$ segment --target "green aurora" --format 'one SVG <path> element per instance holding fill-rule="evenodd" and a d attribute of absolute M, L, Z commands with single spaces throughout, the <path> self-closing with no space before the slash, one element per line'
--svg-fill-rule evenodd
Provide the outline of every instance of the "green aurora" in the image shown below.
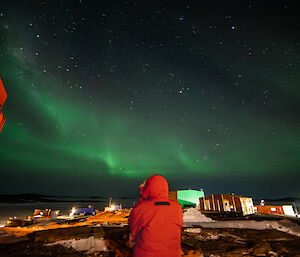
<path fill-rule="evenodd" d="M 14 175 L 27 179 L 25 186 L 19 181 L 14 192 L 29 191 L 31 186 L 30 180 L 36 176 L 50 177 L 78 181 L 86 179 L 105 182 L 115 180 L 123 184 L 130 180 L 134 184 L 155 173 L 164 175 L 172 180 L 179 188 L 190 185 L 202 187 L 209 185 L 216 185 L 208 190 L 227 190 L 229 186 L 222 187 L 225 178 L 246 184 L 248 176 L 252 182 L 259 180 L 272 181 L 272 186 L 285 176 L 299 179 L 300 157 L 300 141 L 299 118 L 295 109 L 299 100 L 299 88 L 300 74 L 293 71 L 300 67 L 299 62 L 289 57 L 289 61 L 295 64 L 290 71 L 283 71 L 281 65 L 286 62 L 286 57 L 280 54 L 281 50 L 275 50 L 269 59 L 250 59 L 231 50 L 231 54 L 237 58 L 238 64 L 232 67 L 229 75 L 214 73 L 199 75 L 195 66 L 198 61 L 183 61 L 182 65 L 185 69 L 173 68 L 179 71 L 173 75 L 168 68 L 161 68 L 159 72 L 154 71 L 144 75 L 128 72 L 140 65 L 138 60 L 125 71 L 103 73 L 104 79 L 98 82 L 78 75 L 79 71 L 63 75 L 59 72 L 54 64 L 66 52 L 56 55 L 44 45 L 39 58 L 34 53 L 38 43 L 28 28 L 29 18 L 25 14 L 14 23 L 2 17 L 1 25 L 3 34 L 1 43 L 0 74 L 9 97 L 3 108 L 7 120 L 0 135 L 0 168 L 4 178 L 12 179 Z M 228 51 L 207 57 L 207 62 L 220 66 L 229 66 Z M 173 76 L 185 77 L 185 91 L 180 92 Z M 135 53 L 136 60 L 145 58 L 147 62 L 152 63 L 147 54 Z M 166 81 L 160 92 L 157 87 L 152 87 L 154 81 Z M 250 186 L 244 190 L 242 185 L 236 188 L 238 192 L 250 194 Z M 237 80 L 241 87 L 226 89 L 226 84 L 234 84 Z M 10 191 L 11 182 L 0 193 L 14 193 Z M 299 43 L 294 50 L 296 56 L 300 55 Z M 97 189 L 86 189 L 86 193 L 97 193 Z M 242 71 L 246 79 L 235 77 Z M 287 192 L 299 194 L 299 190 L 295 188 Z M 288 39 L 280 45 L 291 44 Z M 217 176 L 223 181 L 214 183 Z M 100 74 L 105 65 L 99 66 Z M 3 29 L 6 23 L 9 23 L 8 29 Z M 92 58 L 93 46 L 88 58 Z M 155 52 L 154 56 L 159 56 L 162 52 Z M 126 62 L 120 69 L 126 70 Z M 256 189 L 260 194 L 265 189 Z M 35 188 L 39 193 L 44 190 Z M 40 25 L 44 31 L 46 25 Z M 193 53 L 197 58 L 200 53 Z M 88 74 L 86 66 L 83 71 Z M 126 189 L 129 194 L 132 189 Z M 179 52 L 179 59 L 183 58 Z"/>

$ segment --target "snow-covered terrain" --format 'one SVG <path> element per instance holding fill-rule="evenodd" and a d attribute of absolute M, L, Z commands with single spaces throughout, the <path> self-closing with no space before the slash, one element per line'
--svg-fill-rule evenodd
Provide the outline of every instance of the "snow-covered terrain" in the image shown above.
<path fill-rule="evenodd" d="M 277 230 L 283 232 L 285 232 L 289 234 L 299 236 L 300 238 L 300 226 L 288 220 L 272 221 L 265 220 L 265 221 L 243 220 L 239 220 L 241 221 L 220 221 L 213 223 L 203 223 L 199 224 L 201 227 L 206 228 L 225 228 L 246 229 L 263 230 L 270 229 Z"/>
<path fill-rule="evenodd" d="M 103 252 L 107 251 L 106 245 L 104 240 L 101 237 L 100 239 L 93 236 L 91 236 L 91 237 L 83 239 L 76 240 L 74 239 L 68 240 L 64 240 L 58 241 L 54 243 L 49 244 L 45 245 L 48 246 L 61 245 L 65 247 L 72 247 L 74 250 L 79 251 L 85 252 L 87 254 L 92 254 L 98 252 Z"/>
<path fill-rule="evenodd" d="M 279 220 L 266 220 L 262 221 L 246 220 L 219 221 L 212 220 L 204 215 L 198 210 L 195 208 L 189 208 L 184 214 L 183 218 L 185 227 L 189 227 L 194 225 L 198 225 L 203 228 L 226 228 L 243 229 L 247 229 L 262 230 L 271 229 L 279 231 L 289 233 L 287 234 L 295 235 L 300 237 L 300 226 L 297 224 L 287 219 Z"/>
<path fill-rule="evenodd" d="M 215 221 L 210 218 L 205 216 L 206 215 L 201 214 L 201 212 L 195 208 L 189 208 L 183 215 L 183 221 L 184 223 L 191 222 L 213 222 Z"/>

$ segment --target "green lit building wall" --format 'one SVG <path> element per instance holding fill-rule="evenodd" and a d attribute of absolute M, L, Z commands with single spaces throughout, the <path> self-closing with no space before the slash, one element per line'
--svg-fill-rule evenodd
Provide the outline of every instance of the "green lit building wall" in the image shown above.
<path fill-rule="evenodd" d="M 204 191 L 202 190 L 194 190 L 188 189 L 190 190 L 178 190 L 177 193 L 177 199 L 179 204 L 183 207 L 186 205 L 191 205 L 195 206 L 199 205 L 199 198 L 204 197 Z"/>

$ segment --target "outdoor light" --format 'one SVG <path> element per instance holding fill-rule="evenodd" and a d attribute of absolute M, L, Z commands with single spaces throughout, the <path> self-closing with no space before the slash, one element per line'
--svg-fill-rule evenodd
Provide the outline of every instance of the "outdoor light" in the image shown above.
<path fill-rule="evenodd" d="M 76 209 L 77 208 L 73 207 L 69 216 L 73 216 L 76 211 Z"/>

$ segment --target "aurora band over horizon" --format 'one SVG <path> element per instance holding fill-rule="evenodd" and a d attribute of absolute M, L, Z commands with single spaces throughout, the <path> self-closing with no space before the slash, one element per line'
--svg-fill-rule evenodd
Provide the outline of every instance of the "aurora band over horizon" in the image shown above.
<path fill-rule="evenodd" d="M 200 66 L 200 58 L 188 57 L 174 46 L 149 54 L 128 49 L 122 50 L 123 58 L 110 59 L 112 48 L 109 41 L 102 51 L 102 60 L 93 56 L 97 49 L 87 45 L 76 54 L 94 65 L 79 66 L 76 70 L 65 68 L 64 74 L 60 67 L 66 56 L 73 61 L 75 54 L 69 54 L 68 43 L 43 39 L 42 28 L 40 34 L 29 32 L 27 23 L 20 23 L 4 26 L 5 40 L 1 40 L 0 75 L 8 95 L 3 111 L 7 119 L 0 136 L 0 167 L 4 180 L 11 181 L 1 189 L 0 193 L 29 192 L 42 192 L 52 189 L 58 193 L 69 192 L 74 186 L 82 183 L 86 187 L 78 191 L 95 194 L 104 188 L 108 192 L 112 183 L 120 185 L 119 191 L 136 192 L 136 188 L 128 188 L 152 174 L 163 174 L 177 187 L 200 187 L 212 192 L 235 191 L 248 194 L 254 191 L 261 194 L 274 190 L 278 196 L 283 192 L 275 186 L 278 182 L 284 184 L 284 194 L 300 194 L 296 185 L 299 178 L 300 158 L 300 142 L 299 119 L 295 110 L 299 99 L 299 74 L 294 77 L 279 72 L 282 59 L 273 55 L 271 75 L 265 78 L 264 66 L 258 58 L 248 61 L 243 57 L 237 60 L 229 75 L 208 71 L 200 76 L 196 66 Z M 216 67 L 228 65 L 229 60 L 226 56 L 226 50 L 211 57 L 207 57 L 207 61 Z M 147 69 L 156 61 L 155 57 L 161 61 L 160 67 L 146 74 Z M 240 69 L 247 70 L 247 75 L 239 77 Z M 177 54 L 178 63 L 172 59 L 173 49 Z M 174 80 L 184 83 L 184 89 L 179 87 Z M 235 84 L 236 79 L 241 79 L 239 89 Z M 144 69 L 142 75 L 138 71 L 143 64 Z M 57 44 L 51 51 L 50 44 Z M 131 53 L 131 57 L 127 59 L 127 53 Z M 231 50 L 234 56 L 235 47 Z"/>
<path fill-rule="evenodd" d="M 230 141 L 227 137 L 221 140 L 224 145 L 232 146 L 231 150 L 226 152 L 209 150 L 210 141 L 200 136 L 197 141 L 192 140 L 179 129 L 172 132 L 168 126 L 163 120 L 154 123 L 137 116 L 133 116 L 123 112 L 120 108 L 113 106 L 108 107 L 100 103 L 90 104 L 79 95 L 65 96 L 60 88 L 60 82 L 52 77 L 43 76 L 38 71 L 34 71 L 14 59 L 14 64 L 8 65 L 9 69 L 4 75 L 10 97 L 8 101 L 7 114 L 9 118 L 5 128 L 0 137 L 2 146 L 0 150 L 2 167 L 19 172 L 26 170 L 33 172 L 63 172 L 65 176 L 76 174 L 82 177 L 87 176 L 98 177 L 107 176 L 144 178 L 154 173 L 175 177 L 199 177 L 203 174 L 220 174 L 230 172 L 233 176 L 251 173 L 257 175 L 269 172 L 280 173 L 283 167 L 288 166 L 293 157 L 289 156 L 285 163 L 281 158 L 269 159 L 264 157 L 264 153 L 272 151 L 275 155 L 284 144 L 279 140 L 270 144 L 271 139 L 268 135 L 260 144 L 258 148 L 252 138 L 244 133 L 229 135 Z M 291 142 L 299 136 L 299 132 L 294 131 L 290 128 L 286 128 L 285 138 Z M 247 148 L 236 147 L 234 141 L 243 141 Z M 291 154 L 299 152 L 290 144 Z M 37 88 L 31 88 L 32 81 L 37 84 Z M 23 72 L 19 75 L 15 76 L 19 68 Z M 264 127 L 270 126 L 261 121 Z M 296 154 L 293 160 L 297 162 Z"/>

